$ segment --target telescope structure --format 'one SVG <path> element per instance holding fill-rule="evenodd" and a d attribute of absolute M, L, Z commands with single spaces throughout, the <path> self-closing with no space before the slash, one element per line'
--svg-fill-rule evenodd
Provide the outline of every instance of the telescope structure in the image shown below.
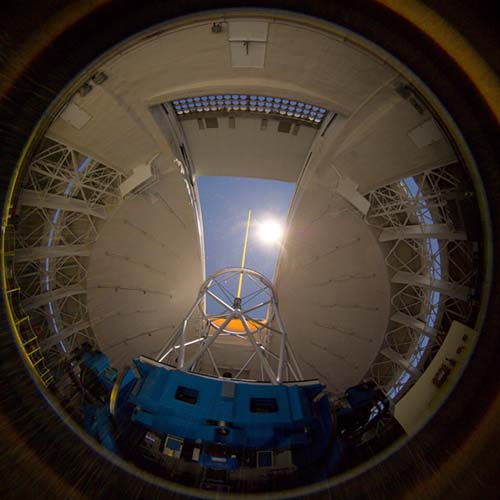
<path fill-rule="evenodd" d="M 238 371 L 230 377 L 237 379 L 244 379 L 249 367 L 257 361 L 259 380 L 281 385 L 282 381 L 298 381 L 303 379 L 302 373 L 287 337 L 287 333 L 279 312 L 277 294 L 271 282 L 263 275 L 253 270 L 242 268 L 227 268 L 210 275 L 201 287 L 195 302 L 174 334 L 156 357 L 156 361 L 175 365 L 177 369 L 183 372 L 197 373 L 204 359 L 208 359 L 218 378 L 225 377 L 212 354 L 211 347 L 217 342 L 228 349 L 235 349 L 246 344 L 254 350 Z M 247 281 L 252 290 L 243 297 L 232 292 L 236 284 L 236 280 Z M 208 314 L 206 306 L 212 303 L 222 309 L 219 314 Z M 273 352 L 272 345 L 278 345 L 278 352 Z M 195 331 L 195 338 L 190 338 L 189 333 Z"/>

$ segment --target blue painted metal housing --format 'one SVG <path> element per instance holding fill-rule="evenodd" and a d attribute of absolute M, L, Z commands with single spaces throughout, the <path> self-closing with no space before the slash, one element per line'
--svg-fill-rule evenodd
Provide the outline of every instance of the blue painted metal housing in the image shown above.
<path fill-rule="evenodd" d="M 370 381 L 348 389 L 332 408 L 322 385 L 317 381 L 272 384 L 219 378 L 184 372 L 145 357 L 134 360 L 135 368 L 119 373 L 111 367 L 107 356 L 99 352 L 86 352 L 82 354 L 81 379 L 83 390 L 82 406 L 85 429 L 106 448 L 124 456 L 139 456 L 140 463 L 148 462 L 169 469 L 177 459 L 181 461 L 171 469 L 175 471 L 180 464 L 206 472 L 210 470 L 225 474 L 227 478 L 242 480 L 239 468 L 262 468 L 265 475 L 270 470 L 282 473 L 290 468 L 296 471 L 296 480 L 308 482 L 322 480 L 343 469 L 363 443 L 365 431 L 373 428 L 388 408 L 388 403 L 382 392 Z"/>
<path fill-rule="evenodd" d="M 91 372 L 101 384 L 103 389 L 107 394 L 111 391 L 117 376 L 117 371 L 110 366 L 109 359 L 106 355 L 101 352 L 85 352 L 82 356 L 82 366 Z"/>
<path fill-rule="evenodd" d="M 82 380 L 90 399 L 84 405 L 85 429 L 109 449 L 118 451 L 112 429 L 118 426 L 121 430 L 135 428 L 154 433 L 166 447 L 168 442 L 179 445 L 179 456 L 184 442 L 200 448 L 199 465 L 206 468 L 233 470 L 239 468 L 241 455 L 249 450 L 273 453 L 287 450 L 294 453 L 294 464 L 299 465 L 321 459 L 333 436 L 331 411 L 328 399 L 323 392 L 324 386 L 317 381 L 275 385 L 271 384 L 218 378 L 184 372 L 143 357 L 134 361 L 137 370 L 128 370 L 121 379 L 103 353 L 84 353 L 82 360 Z M 168 452 L 175 456 L 176 450 L 172 449 Z M 265 462 L 265 453 L 260 460 Z M 115 415 L 112 419 L 110 407 Z"/>
<path fill-rule="evenodd" d="M 308 446 L 326 442 L 331 428 L 331 417 L 328 400 L 324 397 L 316 398 L 325 387 L 316 381 L 291 384 L 274 385 L 267 383 L 251 383 L 229 379 L 225 380 L 201 375 L 183 372 L 142 359 L 135 362 L 141 378 L 129 397 L 129 402 L 136 406 L 131 420 L 157 431 L 191 439 L 222 444 L 237 448 L 286 449 L 297 446 Z"/>

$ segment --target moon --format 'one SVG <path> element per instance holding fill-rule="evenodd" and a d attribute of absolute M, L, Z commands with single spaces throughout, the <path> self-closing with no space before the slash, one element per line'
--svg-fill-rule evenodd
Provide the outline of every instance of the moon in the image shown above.
<path fill-rule="evenodd" d="M 259 238 L 265 243 L 270 244 L 274 244 L 280 242 L 283 236 L 284 230 L 283 225 L 273 220 L 268 220 L 259 224 Z"/>

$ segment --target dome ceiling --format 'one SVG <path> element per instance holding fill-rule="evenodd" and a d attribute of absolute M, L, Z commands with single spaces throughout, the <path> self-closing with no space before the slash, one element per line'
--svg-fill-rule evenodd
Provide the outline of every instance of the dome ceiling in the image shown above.
<path fill-rule="evenodd" d="M 279 17 L 250 19 L 235 15 L 223 19 L 221 32 L 212 31 L 213 16 L 191 24 L 181 21 L 172 29 L 151 33 L 111 58 L 104 59 L 98 70 L 104 77 L 87 83 L 53 124 L 46 136 L 55 142 L 105 165 L 121 178 L 114 188 L 122 191 L 120 202 L 100 207 L 106 212 L 84 258 L 85 319 L 100 348 L 108 352 L 114 365 L 126 364 L 139 355 L 155 356 L 189 308 L 204 277 L 203 240 L 196 183 L 198 175 L 229 175 L 284 180 L 297 183 L 287 234 L 275 278 L 284 323 L 307 376 L 320 378 L 333 391 L 340 391 L 366 377 L 381 349 L 400 370 L 406 368 L 404 353 L 388 349 L 385 338 L 394 312 L 394 269 L 387 265 L 391 244 L 381 240 L 382 227 L 368 220 L 374 193 L 402 179 L 456 164 L 455 154 L 429 112 L 410 87 L 386 61 L 328 31 L 325 26 L 300 24 Z M 245 115 L 238 110 L 193 117 L 176 114 L 172 103 L 178 99 L 219 93 L 256 94 L 298 100 L 326 109 L 323 121 L 315 127 L 293 123 L 293 117 Z M 24 206 L 36 205 L 26 192 Z M 136 187 L 124 193 L 125 179 Z M 222 359 L 226 368 L 238 360 Z"/>

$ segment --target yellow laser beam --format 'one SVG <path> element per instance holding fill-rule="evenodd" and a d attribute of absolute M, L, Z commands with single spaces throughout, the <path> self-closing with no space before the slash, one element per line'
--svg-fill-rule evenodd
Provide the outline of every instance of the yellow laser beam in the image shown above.
<path fill-rule="evenodd" d="M 243 269 L 245 265 L 246 255 L 248 240 L 249 230 L 251 218 L 251 211 L 249 208 L 248 214 L 244 244 L 241 263 L 241 268 Z M 237 294 L 237 298 L 241 298 L 241 293 L 243 276 L 243 272 L 240 272 L 240 274 Z"/>

